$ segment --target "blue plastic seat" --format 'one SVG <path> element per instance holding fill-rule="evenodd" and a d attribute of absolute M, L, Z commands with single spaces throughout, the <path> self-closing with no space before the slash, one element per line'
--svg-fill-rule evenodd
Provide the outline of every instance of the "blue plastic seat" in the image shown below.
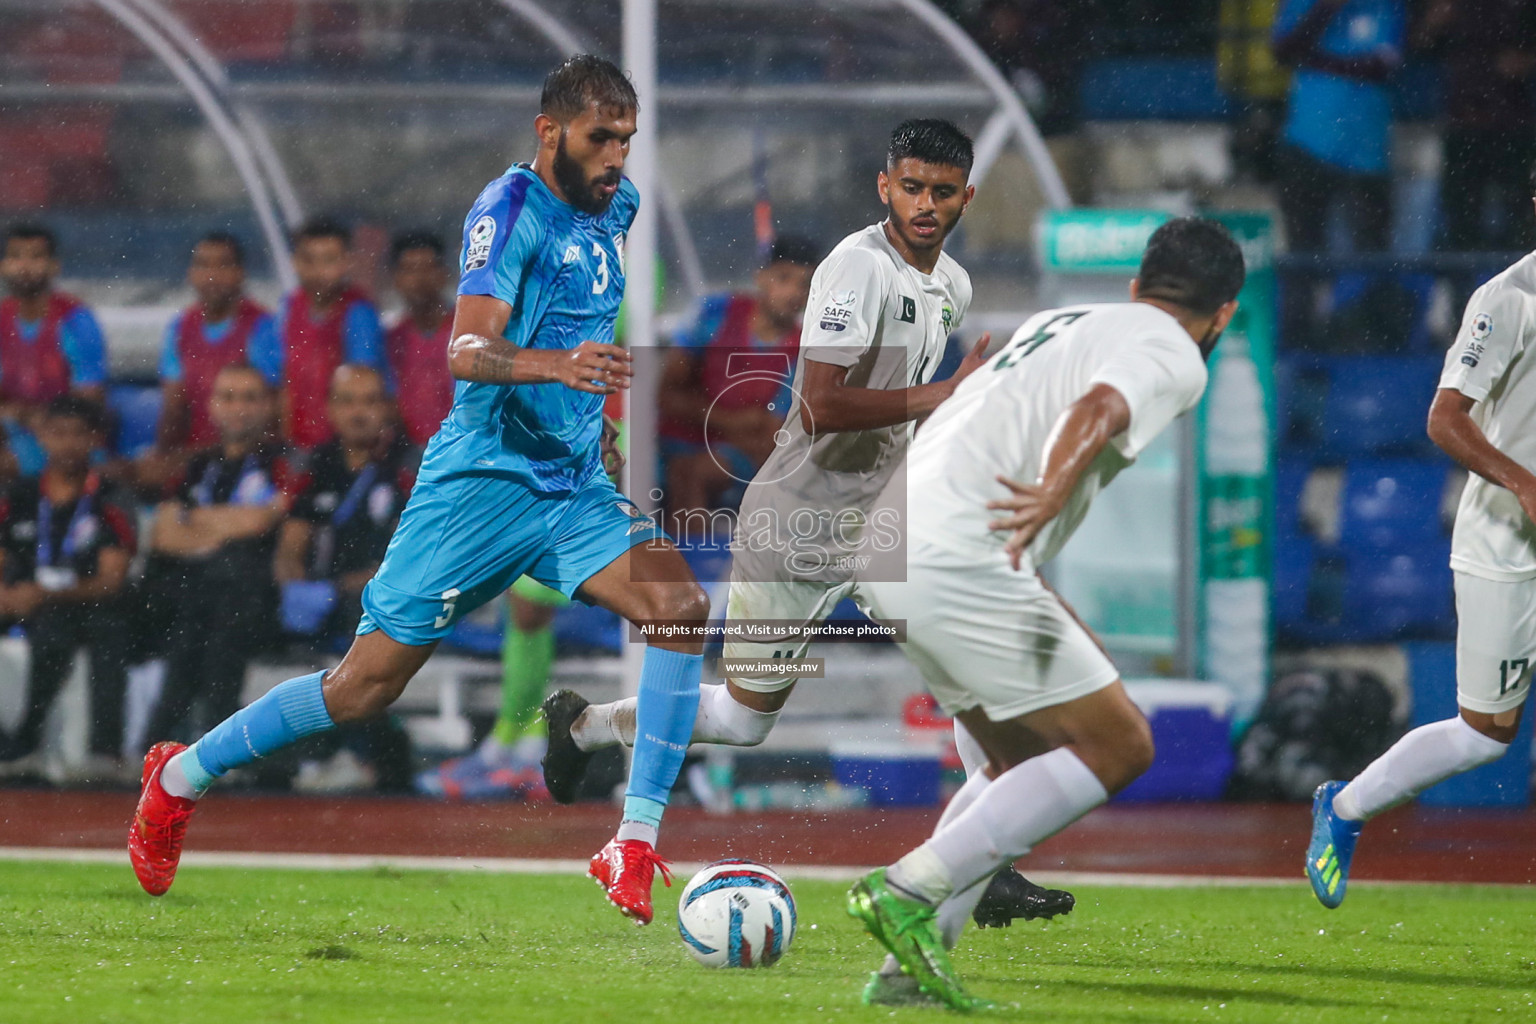
<path fill-rule="evenodd" d="M 1448 465 L 1440 461 L 1397 459 L 1357 459 L 1346 466 L 1343 487 L 1339 545 L 1350 552 L 1363 549 L 1396 551 L 1407 546 L 1434 543 L 1445 536 L 1439 512 L 1447 481 Z"/>
<path fill-rule="evenodd" d="M 1346 458 L 1362 455 L 1388 456 L 1427 453 L 1431 447 L 1425 432 L 1427 412 L 1435 393 L 1441 362 L 1431 357 L 1371 357 L 1340 357 L 1327 360 L 1328 392 L 1324 407 L 1320 441 L 1323 454 Z"/>
<path fill-rule="evenodd" d="M 1455 635 L 1455 618 L 1452 572 L 1449 566 L 1449 541 L 1440 544 L 1428 544 L 1373 558 L 1359 551 L 1351 559 L 1346 595 L 1347 618 L 1353 627 L 1357 643 Z"/>

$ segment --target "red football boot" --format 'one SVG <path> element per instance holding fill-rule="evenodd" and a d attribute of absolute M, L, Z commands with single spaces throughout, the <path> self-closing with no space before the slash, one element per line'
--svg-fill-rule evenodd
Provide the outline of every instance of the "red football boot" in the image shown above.
<path fill-rule="evenodd" d="M 655 871 L 659 868 L 666 886 L 671 887 L 672 877 L 668 862 L 661 858 L 650 844 L 640 840 L 623 840 L 613 839 L 591 859 L 588 873 L 604 890 L 609 900 L 638 925 L 647 925 L 654 919 L 651 892 Z"/>
<path fill-rule="evenodd" d="M 128 850 L 135 873 L 144 890 L 154 896 L 163 895 L 171 886 L 178 866 L 187 823 L 196 806 L 195 801 L 174 797 L 166 792 L 160 782 L 160 774 L 169 759 L 187 748 L 183 743 L 162 742 L 154 745 L 146 755 L 143 768 L 141 796 L 128 834 Z"/>

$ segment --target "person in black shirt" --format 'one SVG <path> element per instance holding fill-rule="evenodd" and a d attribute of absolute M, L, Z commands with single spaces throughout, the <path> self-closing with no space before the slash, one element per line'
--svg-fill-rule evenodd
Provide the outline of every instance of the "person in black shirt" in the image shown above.
<path fill-rule="evenodd" d="M 390 429 L 391 409 L 383 377 L 371 367 L 350 364 L 339 367 L 332 379 L 328 401 L 328 416 L 336 435 L 310 452 L 306 471 L 299 476 L 290 513 L 281 530 L 275 564 L 277 582 L 322 581 L 334 587 L 337 600 L 325 633 L 354 632 L 361 615 L 360 593 L 378 568 L 414 481 L 420 452 Z"/>
<path fill-rule="evenodd" d="M 167 646 L 165 682 L 147 736 L 172 736 L 200 698 L 207 721 L 220 721 L 237 711 L 248 662 L 273 629 L 277 604 L 271 565 L 277 532 L 291 498 L 292 473 L 285 453 L 268 440 L 275 413 L 274 394 L 262 375 L 247 364 L 233 364 L 218 371 L 208 409 L 221 438 L 220 444 L 193 456 L 171 497 L 157 507 L 151 543 L 152 552 L 173 568 L 177 584 L 173 621 Z"/>
<path fill-rule="evenodd" d="M 362 615 L 361 593 L 379 566 L 414 482 L 419 452 L 391 428 L 394 415 L 382 376 L 370 367 L 344 364 L 332 375 L 326 412 L 335 437 L 310 451 L 306 471 L 299 476 L 289 517 L 282 526 L 274 567 L 288 605 L 295 587 L 328 589 L 332 608 L 321 629 L 323 636 L 351 636 Z M 388 714 L 368 721 L 344 725 L 335 731 L 306 739 L 296 754 L 300 763 L 292 786 L 302 791 L 334 791 L 374 788 L 408 790 L 412 770 L 408 738 Z"/>
<path fill-rule="evenodd" d="M 65 394 L 52 400 L 43 411 L 38 438 L 48 460 L 40 478 L 15 481 L 0 501 L 0 615 L 22 623 L 30 643 L 30 661 L 25 716 L 17 731 L 0 749 L 4 775 L 27 774 L 38 769 L 38 748 L 47 714 L 68 675 L 77 649 L 85 648 L 90 654 L 91 757 L 86 774 L 99 781 L 120 776 L 126 665 L 126 632 L 120 600 L 136 541 L 133 513 L 126 497 L 92 470 L 91 456 L 104 437 L 102 409 L 90 399 Z"/>

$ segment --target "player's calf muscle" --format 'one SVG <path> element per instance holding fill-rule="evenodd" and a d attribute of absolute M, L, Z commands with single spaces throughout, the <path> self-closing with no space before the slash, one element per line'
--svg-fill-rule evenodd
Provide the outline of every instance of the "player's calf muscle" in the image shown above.
<path fill-rule="evenodd" d="M 340 664 L 325 675 L 324 686 L 326 708 L 336 724 L 369 718 L 382 712 L 398 698 L 411 678 L 426 660 L 435 645 L 420 648 L 403 645 L 370 634 L 358 638 Z"/>

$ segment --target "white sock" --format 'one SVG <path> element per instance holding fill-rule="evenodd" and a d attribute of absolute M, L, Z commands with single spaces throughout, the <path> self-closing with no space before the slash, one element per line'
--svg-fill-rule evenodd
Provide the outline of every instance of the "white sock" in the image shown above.
<path fill-rule="evenodd" d="M 1052 835 L 1108 799 L 1104 786 L 1071 749 L 1063 747 L 1023 762 L 990 783 L 970 807 L 945 826 L 909 857 L 926 850 L 925 857 L 914 861 L 914 869 L 936 860 L 949 887 L 941 894 L 945 897 L 966 889 L 1029 851 L 1034 845 Z M 925 874 L 923 882 L 932 891 L 933 879 Z"/>
<path fill-rule="evenodd" d="M 968 777 L 974 777 L 978 772 L 989 765 L 990 760 L 980 745 L 957 718 L 954 723 L 954 730 L 956 749 Z"/>
<path fill-rule="evenodd" d="M 170 796 L 190 800 L 198 800 L 206 790 L 196 789 L 189 780 L 181 764 L 182 760 L 190 751 L 184 751 L 171 757 L 161 769 L 159 780 L 161 786 Z"/>
<path fill-rule="evenodd" d="M 951 896 L 940 903 L 937 919 L 947 947 L 952 949 L 963 929 L 965 922 L 986 887 L 981 886 Z M 935 828 L 935 833 L 947 825 L 970 807 L 992 781 L 983 773 L 972 775 L 947 804 Z M 899 862 L 888 870 L 887 881 L 891 881 L 894 873 L 898 887 L 906 889 L 908 885 L 917 886 L 923 883 L 908 878 L 903 884 L 903 872 Z M 895 957 L 888 955 L 881 972 L 888 975 L 900 973 L 901 968 Z"/>
<path fill-rule="evenodd" d="M 726 684 L 705 684 L 700 687 L 700 699 L 690 743 L 715 743 L 736 746 L 755 746 L 763 742 L 776 722 L 780 712 L 760 712 L 738 703 L 731 695 Z M 572 735 L 580 749 L 588 751 L 620 744 L 630 747 L 634 745 L 636 698 L 626 698 L 607 704 L 589 706 L 572 726 Z"/>
<path fill-rule="evenodd" d="M 589 705 L 571 726 L 571 734 L 577 746 L 585 752 L 620 745 L 633 746 L 635 730 L 635 715 L 638 701 L 636 697 L 629 697 L 609 703 Z"/>
<path fill-rule="evenodd" d="M 1438 782 L 1499 759 L 1508 750 L 1508 745 L 1480 733 L 1458 716 L 1412 730 L 1395 743 L 1388 751 L 1368 766 L 1335 797 L 1333 806 L 1336 814 L 1348 820 L 1367 820 L 1415 796 Z"/>
<path fill-rule="evenodd" d="M 734 698 L 725 684 L 707 684 L 700 687 L 700 702 L 692 736 L 692 743 L 716 743 L 734 746 L 755 746 L 761 744 L 771 731 L 779 715 L 779 711 L 761 712 L 743 705 Z"/>
<path fill-rule="evenodd" d="M 645 822 L 634 820 L 625 820 L 620 823 L 616 836 L 617 841 L 638 840 L 643 841 L 654 848 L 657 842 L 659 833 L 657 826 Z"/>

